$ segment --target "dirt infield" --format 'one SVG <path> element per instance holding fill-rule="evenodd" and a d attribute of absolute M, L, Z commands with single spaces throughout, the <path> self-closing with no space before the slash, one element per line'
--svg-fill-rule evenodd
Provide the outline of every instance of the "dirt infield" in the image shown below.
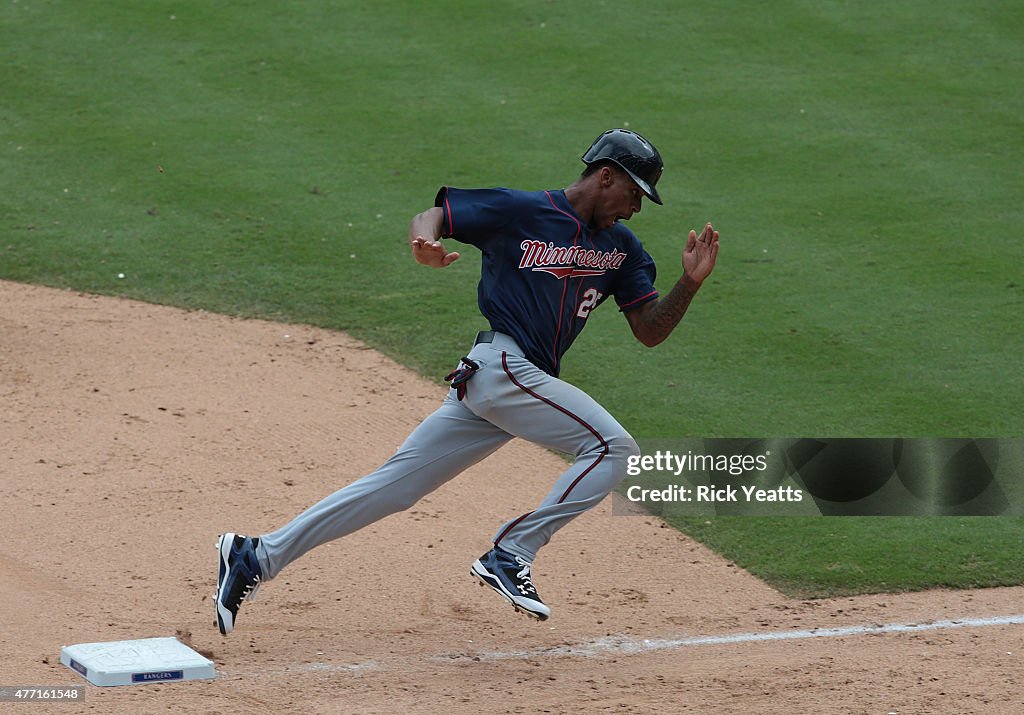
<path fill-rule="evenodd" d="M 254 533 L 270 530 L 331 491 L 376 467 L 441 400 L 444 388 L 424 381 L 343 334 L 0 282 L 0 448 L 4 506 L 0 529 L 0 685 L 65 685 L 85 682 L 58 662 L 62 644 L 174 635 L 217 662 L 217 680 L 88 690 L 85 704 L 41 706 L 31 712 L 314 713 L 900 713 L 1024 713 L 1024 626 L 992 620 L 1024 613 L 1024 588 L 793 601 L 647 516 L 613 516 L 607 503 L 562 531 L 537 561 L 533 574 L 554 615 L 544 624 L 520 616 L 469 576 L 468 568 L 504 519 L 533 507 L 563 465 L 558 457 L 517 440 L 409 510 L 306 555 L 243 607 L 236 632 L 223 638 L 214 626 L 215 538 L 223 529 Z"/>

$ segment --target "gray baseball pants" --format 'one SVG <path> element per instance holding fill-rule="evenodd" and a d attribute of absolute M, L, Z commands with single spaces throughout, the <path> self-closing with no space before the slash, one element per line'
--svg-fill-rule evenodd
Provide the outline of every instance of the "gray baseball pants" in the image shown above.
<path fill-rule="evenodd" d="M 452 388 L 441 406 L 413 431 L 393 456 L 372 473 L 331 494 L 276 531 L 261 535 L 257 553 L 265 581 L 275 577 L 285 566 L 317 546 L 352 533 L 388 515 L 410 508 L 418 501 L 516 436 L 575 457 L 537 508 L 504 524 L 494 536 L 494 544 L 531 562 L 559 528 L 598 503 L 625 477 L 627 457 L 640 453 L 635 441 L 603 407 L 581 390 L 540 370 L 523 357 L 523 352 L 510 336 L 494 332 L 492 342 L 477 342 L 468 357 L 481 367 L 467 383 L 462 401 Z"/>

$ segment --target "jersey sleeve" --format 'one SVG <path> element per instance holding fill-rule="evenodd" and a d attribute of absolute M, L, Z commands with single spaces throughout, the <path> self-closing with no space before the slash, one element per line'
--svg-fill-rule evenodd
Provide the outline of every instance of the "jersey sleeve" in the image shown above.
<path fill-rule="evenodd" d="M 656 278 L 656 267 L 653 258 L 648 254 L 634 234 L 629 231 L 630 243 L 628 254 L 628 258 L 619 271 L 614 293 L 615 301 L 621 311 L 626 312 L 636 308 L 658 297 L 658 292 L 654 287 L 654 282 Z"/>
<path fill-rule="evenodd" d="M 450 187 L 442 187 L 436 196 L 434 205 L 443 209 L 442 236 L 483 248 L 487 242 L 503 234 L 507 224 L 516 214 L 516 193 L 507 189 L 458 189 Z"/>

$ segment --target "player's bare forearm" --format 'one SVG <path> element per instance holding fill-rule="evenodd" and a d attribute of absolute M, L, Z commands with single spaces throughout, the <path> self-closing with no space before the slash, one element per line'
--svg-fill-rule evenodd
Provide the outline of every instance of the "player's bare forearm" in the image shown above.
<path fill-rule="evenodd" d="M 689 232 L 682 259 L 684 273 L 666 297 L 647 303 L 625 314 L 634 334 L 640 342 L 649 347 L 653 347 L 667 338 L 685 315 L 695 295 L 714 268 L 719 248 L 719 234 L 709 222 L 698 237 L 694 230 Z"/>
<path fill-rule="evenodd" d="M 444 213 L 440 207 L 434 207 L 415 216 L 410 223 L 409 241 L 414 259 L 421 264 L 433 267 L 446 267 L 459 258 L 460 253 L 447 251 L 440 240 L 443 224 Z"/>
<path fill-rule="evenodd" d="M 684 275 L 679 280 L 668 294 L 659 300 L 649 302 L 625 314 L 637 339 L 647 347 L 654 347 L 666 339 L 673 331 L 686 313 L 701 284 Z"/>

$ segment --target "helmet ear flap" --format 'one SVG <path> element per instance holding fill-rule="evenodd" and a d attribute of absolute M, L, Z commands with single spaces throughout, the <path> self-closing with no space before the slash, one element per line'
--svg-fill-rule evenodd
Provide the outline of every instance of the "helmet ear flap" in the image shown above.
<path fill-rule="evenodd" d="M 601 134 L 581 158 L 583 162 L 589 166 L 603 160 L 610 161 L 624 170 L 652 201 L 658 204 L 663 203 L 655 187 L 663 171 L 663 164 L 659 153 L 653 145 L 637 133 L 624 129 L 611 129 Z"/>

